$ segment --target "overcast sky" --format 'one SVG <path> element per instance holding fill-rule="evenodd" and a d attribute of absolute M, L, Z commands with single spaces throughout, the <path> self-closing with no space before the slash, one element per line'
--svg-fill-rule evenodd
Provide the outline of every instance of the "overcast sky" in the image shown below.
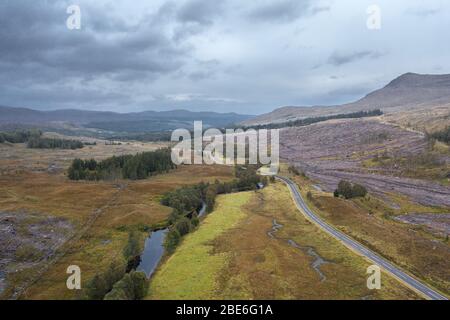
<path fill-rule="evenodd" d="M 355 100 L 406 72 L 429 73 L 450 73 L 450 2 L 446 0 L 254 0 L 179 0 L 173 1 L 151 0 L 74 0 L 0 0 L 0 105 L 29 107 L 41 110 L 71 108 L 125 112 L 148 110 L 186 109 L 259 114 L 281 106 L 300 106 L 338 104 Z M 82 13 L 80 30 L 69 30 L 66 25 L 67 6 L 78 3 Z M 368 16 L 366 9 L 376 3 L 381 10 L 381 30 L 369 30 L 366 25 Z"/>

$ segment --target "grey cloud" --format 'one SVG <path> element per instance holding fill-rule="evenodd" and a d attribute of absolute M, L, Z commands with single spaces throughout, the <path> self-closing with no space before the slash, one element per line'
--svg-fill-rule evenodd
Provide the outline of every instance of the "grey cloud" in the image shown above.
<path fill-rule="evenodd" d="M 189 37 L 193 35 L 196 35 L 201 33 L 205 30 L 203 25 L 199 24 L 194 24 L 190 23 L 188 24 L 182 24 L 175 27 L 174 32 L 173 39 L 178 42 L 184 40 Z"/>
<path fill-rule="evenodd" d="M 382 56 L 383 56 L 383 54 L 379 52 L 373 51 L 357 51 L 359 52 L 347 53 L 343 53 L 335 52 L 330 56 L 328 60 L 328 64 L 330 64 L 334 66 L 339 66 L 355 62 L 366 58 L 371 59 L 376 59 Z"/>
<path fill-rule="evenodd" d="M 164 16 L 144 17 L 142 21 L 127 23 L 113 14 L 110 10 L 90 4 L 82 5 L 82 29 L 78 31 L 70 31 L 66 27 L 68 1 L 58 1 L 44 0 L 35 2 L 20 0 L 0 2 L 0 91 L 2 95 L 1 103 L 13 105 L 24 105 L 40 107 L 81 107 L 90 102 L 95 108 L 104 105 L 116 106 L 133 101 L 132 97 L 127 98 L 125 93 L 117 94 L 115 87 L 126 82 L 128 88 L 137 83 L 151 83 L 159 76 L 178 71 L 184 64 L 188 48 L 177 45 L 163 31 L 164 24 L 158 24 Z M 67 83 L 75 84 L 68 88 Z"/>
<path fill-rule="evenodd" d="M 28 81 L 35 76 L 39 79 L 49 81 L 59 81 L 65 77 L 72 78 L 88 79 L 92 77 L 108 76 L 114 79 L 126 78 L 130 79 L 129 71 L 136 71 L 134 77 L 151 78 L 154 73 L 170 73 L 180 68 L 183 64 L 183 58 L 186 53 L 184 48 L 180 49 L 158 29 L 144 21 L 132 26 L 128 26 L 113 16 L 108 15 L 109 11 L 89 6 L 83 6 L 82 31 L 69 31 L 65 25 L 67 3 L 60 1 L 41 1 L 33 2 L 17 0 L 13 1 L 2 2 L 0 6 L 0 37 L 2 41 L 0 48 L 0 74 L 5 75 L 12 72 L 13 76 L 19 75 Z"/>
<path fill-rule="evenodd" d="M 139 28 L 133 27 L 125 28 L 123 24 L 119 24 L 118 29 L 114 30 L 111 26 L 101 28 L 102 34 L 97 34 L 89 30 L 70 31 L 65 28 L 65 12 L 62 5 L 55 6 L 53 1 L 47 1 L 47 7 L 29 2 L 25 5 L 3 6 L 0 16 L 0 21 L 11 27 L 0 30 L 2 41 L 0 56 L 3 62 L 22 63 L 26 61 L 81 74 L 104 73 L 112 74 L 126 70 L 131 70 L 161 73 L 175 70 L 181 66 L 184 52 L 174 46 L 170 40 L 164 37 L 160 31 L 143 23 Z M 104 14 L 102 10 L 95 10 L 95 14 L 91 13 L 91 21 L 96 14 L 98 21 L 108 21 L 110 17 Z M 90 28 L 98 30 L 98 25 L 83 22 Z M 25 22 L 31 17 L 37 17 L 31 25 Z M 89 17 L 89 8 L 83 9 L 86 13 Z M 14 21 L 22 21 L 26 23 L 15 24 Z M 43 24 L 39 19 L 44 19 L 47 24 Z M 123 36 L 120 32 L 128 31 Z M 13 25 L 14 31 L 9 30 Z"/>
<path fill-rule="evenodd" d="M 217 71 L 221 66 L 220 62 L 217 60 L 208 60 L 204 61 L 196 61 L 196 71 L 190 72 L 188 75 L 189 79 L 193 80 L 194 81 L 198 81 L 208 79 L 214 79 L 215 76 Z"/>
<path fill-rule="evenodd" d="M 38 86 L 30 86 L 24 91 L 15 86 L 3 86 L 3 91 L 2 100 L 6 102 L 10 105 L 15 106 L 12 102 L 20 99 L 22 107 L 40 108 L 44 109 L 67 108 L 77 108 L 90 109 L 94 104 L 97 108 L 110 107 L 118 104 L 125 105 L 133 103 L 131 98 L 125 94 L 114 92 L 105 92 L 98 90 L 86 88 L 77 88 L 69 85 L 59 84 L 55 84 L 51 89 Z"/>
<path fill-rule="evenodd" d="M 407 14 L 423 17 L 433 16 L 440 13 L 441 11 L 441 9 L 437 8 L 415 8 L 413 9 L 409 9 L 405 12 L 407 12 Z"/>
<path fill-rule="evenodd" d="M 431 73 L 440 65 L 439 73 L 450 72 L 450 63 L 444 53 L 450 51 L 449 42 L 443 41 L 450 26 L 450 6 L 441 0 L 427 0 L 427 9 L 419 8 L 408 0 L 400 0 L 383 5 L 383 10 L 390 15 L 379 32 L 368 32 L 365 27 L 365 9 L 345 2 L 330 0 L 223 0 L 157 0 L 113 0 L 77 0 L 82 10 L 82 31 L 69 31 L 66 27 L 66 8 L 73 0 L 0 0 L 0 105 L 38 107 L 43 109 L 63 107 L 125 111 L 156 109 L 188 108 L 197 110 L 234 111 L 245 113 L 262 113 L 280 105 L 328 104 L 350 101 L 388 82 L 401 73 L 408 72 Z M 186 93 L 196 93 L 186 100 Z M 328 10 L 330 14 L 324 15 L 318 13 Z M 410 32 L 420 26 L 420 32 Z M 167 99 L 168 94 L 179 99 Z M 433 15 L 433 19 L 422 18 Z"/>
<path fill-rule="evenodd" d="M 127 21 L 117 16 L 112 14 L 113 10 L 112 11 L 111 5 L 98 7 L 90 3 L 91 4 L 83 4 L 82 9 L 82 15 L 83 23 L 84 27 L 96 33 L 103 33 L 107 34 L 114 33 L 124 33 L 135 32 L 138 26 L 129 21 Z"/>
<path fill-rule="evenodd" d="M 322 11 L 328 10 L 328 7 L 317 7 L 314 5 L 314 1 L 308 0 L 284 0 L 277 2 L 267 2 L 265 5 L 254 8 L 248 15 L 251 19 L 260 21 L 265 22 L 290 22 L 299 18 L 303 16 L 313 15 Z"/>
<path fill-rule="evenodd" d="M 177 14 L 179 21 L 184 22 L 193 23 L 197 23 L 201 25 L 206 25 L 211 24 L 214 18 L 219 15 L 222 9 L 225 2 L 224 0 L 205 1 L 201 0 L 191 0 L 186 3 L 182 5 Z"/>

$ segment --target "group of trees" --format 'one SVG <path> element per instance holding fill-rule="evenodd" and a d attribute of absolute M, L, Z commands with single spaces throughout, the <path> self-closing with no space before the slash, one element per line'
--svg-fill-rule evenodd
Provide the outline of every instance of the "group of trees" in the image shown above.
<path fill-rule="evenodd" d="M 300 174 L 300 171 L 294 166 L 292 165 L 288 167 L 288 172 L 293 174 L 297 176 L 301 175 Z"/>
<path fill-rule="evenodd" d="M 437 140 L 445 143 L 450 144 L 450 126 L 449 126 L 445 129 L 428 135 L 429 138 Z"/>
<path fill-rule="evenodd" d="M 292 165 L 288 167 L 288 172 L 296 176 L 300 176 L 304 178 L 307 178 L 307 176 L 305 172 L 300 170 L 296 167 Z"/>
<path fill-rule="evenodd" d="M 88 283 L 85 290 L 85 297 L 90 300 L 141 300 L 146 296 L 148 288 L 148 282 L 145 273 L 134 271 L 139 263 L 142 250 L 140 235 L 137 231 L 130 231 L 127 244 L 123 250 L 123 255 L 128 264 L 126 265 L 122 262 L 114 261 L 105 272 L 96 274 Z"/>
<path fill-rule="evenodd" d="M 342 196 L 346 199 L 348 199 L 360 197 L 365 197 L 367 194 L 367 189 L 363 186 L 359 184 L 353 184 L 347 181 L 343 180 L 341 180 L 338 185 L 337 189 L 334 192 L 334 196 L 337 197 Z"/>
<path fill-rule="evenodd" d="M 257 166 L 240 166 L 235 169 L 235 180 L 228 182 L 220 182 L 216 180 L 214 184 L 202 183 L 194 186 L 184 187 L 166 194 L 161 200 L 161 204 L 174 208 L 169 217 L 170 229 L 165 241 L 165 247 L 168 253 L 173 252 L 181 240 L 183 236 L 195 229 L 199 223 L 197 213 L 205 203 L 207 212 L 213 211 L 216 195 L 257 189 L 259 184 L 267 185 L 268 182 L 266 177 L 262 177 L 256 174 Z"/>
<path fill-rule="evenodd" d="M 148 287 L 148 281 L 145 274 L 146 273 L 133 271 L 132 272 L 125 274 L 123 278 L 114 284 L 112 289 L 104 298 L 104 300 L 141 300 L 147 295 Z"/>
<path fill-rule="evenodd" d="M 35 149 L 72 149 L 70 150 L 80 149 L 84 147 L 84 145 L 81 141 L 75 140 L 56 139 L 52 138 L 33 137 L 28 140 L 27 147 Z"/>
<path fill-rule="evenodd" d="M 100 300 L 104 299 L 105 295 L 112 290 L 115 283 L 122 279 L 125 274 L 125 265 L 121 262 L 117 261 L 113 261 L 105 272 L 96 274 L 87 284 L 84 290 L 85 298 L 91 300 Z"/>
<path fill-rule="evenodd" d="M 157 132 L 150 132 L 131 134 L 126 134 L 115 136 L 111 136 L 110 139 L 114 140 L 125 141 L 129 141 L 131 140 L 145 142 L 166 141 L 171 141 L 171 137 L 172 131 L 161 131 Z"/>
<path fill-rule="evenodd" d="M 24 143 L 29 141 L 30 139 L 35 138 L 39 138 L 42 134 L 43 133 L 39 130 L 16 130 L 18 131 L 4 132 L 0 132 L 0 143 L 8 142 L 11 143 Z"/>
<path fill-rule="evenodd" d="M 344 119 L 359 118 L 379 116 L 384 113 L 379 109 L 375 110 L 367 111 L 361 111 L 352 113 L 332 115 L 328 116 L 313 117 L 291 121 L 279 123 L 273 123 L 261 125 L 246 127 L 245 129 L 253 128 L 254 129 L 274 129 L 288 127 L 297 127 L 310 125 L 316 123 L 334 119 Z"/>
<path fill-rule="evenodd" d="M 27 148 L 52 149 L 76 149 L 83 148 L 84 144 L 80 141 L 74 140 L 57 139 L 47 138 L 42 138 L 42 131 L 35 129 L 31 130 L 20 130 L 8 132 L 0 132 L 0 143 L 8 142 L 11 143 L 27 143 Z"/>
<path fill-rule="evenodd" d="M 192 231 L 199 223 L 197 214 L 203 205 L 205 196 L 205 191 L 208 186 L 207 184 L 202 183 L 197 185 L 184 187 L 165 194 L 161 200 L 161 204 L 173 208 L 169 218 L 170 229 L 164 244 L 167 252 L 169 253 L 173 252 L 179 243 L 182 237 Z"/>
<path fill-rule="evenodd" d="M 120 178 L 134 180 L 144 179 L 152 175 L 168 171 L 176 167 L 171 160 L 171 152 L 169 148 L 166 148 L 155 151 L 142 153 L 135 155 L 114 156 L 99 162 L 93 159 L 89 160 L 85 160 L 77 159 L 73 160 L 72 164 L 69 168 L 68 173 L 69 180 L 89 180 L 93 181 L 100 180 L 116 179 Z"/>
<path fill-rule="evenodd" d="M 161 200 L 161 204 L 172 208 L 177 211 L 182 212 L 189 212 L 200 209 L 203 203 L 203 194 L 204 184 L 200 184 L 196 186 L 183 187 L 174 191 L 165 194 Z"/>
<path fill-rule="evenodd" d="M 127 244 L 123 251 L 123 255 L 127 262 L 126 272 L 129 272 L 134 269 L 138 266 L 141 260 L 140 255 L 141 257 L 142 249 L 143 251 L 140 233 L 136 231 L 130 231 Z"/>

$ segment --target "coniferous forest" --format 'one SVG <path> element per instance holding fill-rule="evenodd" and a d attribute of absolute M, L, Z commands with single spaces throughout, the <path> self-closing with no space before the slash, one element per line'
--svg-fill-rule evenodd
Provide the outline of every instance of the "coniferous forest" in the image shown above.
<path fill-rule="evenodd" d="M 169 171 L 177 166 L 171 161 L 171 150 L 168 148 L 155 151 L 141 153 L 134 155 L 115 156 L 99 162 L 93 159 L 89 160 L 75 159 L 69 168 L 68 173 L 69 179 L 74 180 L 92 180 L 90 181 L 103 180 L 123 179 L 138 180 L 145 179 L 150 176 Z"/>

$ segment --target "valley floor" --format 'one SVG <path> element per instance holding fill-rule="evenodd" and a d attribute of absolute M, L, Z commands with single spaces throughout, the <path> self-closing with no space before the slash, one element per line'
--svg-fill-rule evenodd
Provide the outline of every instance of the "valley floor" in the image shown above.
<path fill-rule="evenodd" d="M 0 298 L 41 299 L 80 299 L 79 293 L 66 289 L 67 267 L 74 264 L 81 267 L 84 284 L 108 267 L 113 260 L 121 259 L 130 229 L 140 230 L 143 242 L 149 230 L 166 225 L 171 209 L 160 204 L 161 195 L 182 186 L 233 179 L 233 168 L 222 166 L 182 166 L 173 171 L 140 181 L 80 182 L 69 181 L 64 173 L 74 157 L 102 159 L 115 155 L 155 150 L 162 144 L 129 142 L 118 146 L 101 143 L 78 150 L 31 150 L 22 145 L 0 144 Z M 396 166 L 400 155 L 407 157 L 420 155 L 428 147 L 418 134 L 376 122 L 352 120 L 313 125 L 307 128 L 291 128 L 283 133 L 282 156 L 306 171 L 308 177 L 299 175 L 294 177 L 310 207 L 328 222 L 399 266 L 447 294 L 450 290 L 448 223 L 450 189 L 440 177 L 449 165 L 448 149 L 438 154 L 445 161 L 437 166 L 426 164 L 408 171 Z M 219 196 L 214 212 L 204 218 L 198 230 L 186 236 L 173 255 L 165 257 L 151 281 L 148 299 L 421 299 L 416 294 L 386 274 L 382 274 L 382 290 L 368 290 L 366 284 L 369 263 L 314 226 L 297 211 L 285 184 L 273 183 L 263 190 Z M 344 178 L 367 185 L 370 195 L 364 199 L 348 200 L 334 198 L 331 193 L 339 180 Z M 384 162 L 378 157 L 386 148 L 392 157 Z M 417 177 L 417 173 L 425 173 L 424 179 Z M 289 174 L 283 166 L 283 174 Z"/>
<path fill-rule="evenodd" d="M 216 209 L 204 219 L 198 230 L 186 237 L 173 255 L 162 264 L 152 279 L 148 299 L 421 299 L 416 294 L 387 275 L 382 275 L 382 290 L 368 290 L 366 284 L 367 279 L 366 270 L 370 264 L 349 250 L 306 220 L 297 210 L 285 185 L 277 182 L 260 191 L 219 196 Z"/>
<path fill-rule="evenodd" d="M 74 152 L 79 156 L 87 158 L 94 156 L 99 159 L 123 152 L 132 153 L 155 149 L 159 145 L 130 143 L 120 146 L 107 146 L 103 144 L 75 151 L 47 150 L 28 150 L 22 145 L 0 145 L 3 151 L 0 156 L 0 244 L 0 298 L 41 299 L 70 299 L 79 298 L 79 292 L 68 290 L 66 286 L 67 274 L 67 266 L 78 265 L 82 272 L 82 284 L 86 284 L 97 273 L 104 272 L 113 261 L 123 259 L 122 253 L 127 241 L 129 229 L 141 229 L 142 243 L 149 232 L 143 230 L 155 228 L 165 224 L 171 209 L 160 204 L 160 198 L 164 193 L 183 186 L 208 181 L 213 182 L 217 179 L 224 181 L 233 178 L 232 168 L 212 166 L 185 166 L 171 172 L 140 181 L 76 182 L 68 180 L 64 173 L 71 160 Z M 57 163 L 59 170 L 53 172 L 46 169 L 53 163 Z"/>

